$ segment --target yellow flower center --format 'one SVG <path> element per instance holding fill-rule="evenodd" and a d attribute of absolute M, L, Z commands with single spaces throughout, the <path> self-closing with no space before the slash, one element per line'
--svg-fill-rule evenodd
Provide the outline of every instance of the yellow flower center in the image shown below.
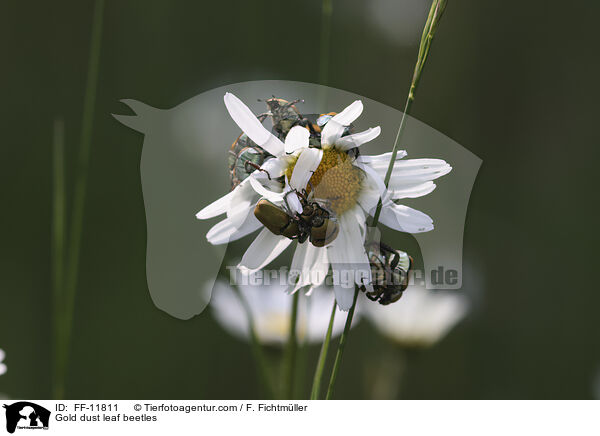
<path fill-rule="evenodd" d="M 326 207 L 332 211 L 338 216 L 349 210 L 356 205 L 363 177 L 363 171 L 352 164 L 352 160 L 345 151 L 341 151 L 331 147 L 323 149 L 323 156 L 320 164 L 312 176 L 306 189 L 309 194 L 314 187 L 314 196 L 327 202 Z M 286 170 L 286 177 L 290 178 L 297 161 L 293 160 Z"/>

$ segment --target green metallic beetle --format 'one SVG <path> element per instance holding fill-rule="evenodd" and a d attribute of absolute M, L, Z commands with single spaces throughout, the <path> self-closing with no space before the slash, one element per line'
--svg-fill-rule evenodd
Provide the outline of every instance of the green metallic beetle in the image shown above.
<path fill-rule="evenodd" d="M 369 259 L 371 270 L 373 291 L 367 292 L 364 286 L 360 288 L 370 300 L 379 302 L 380 304 L 385 305 L 398 301 L 408 286 L 408 275 L 413 263 L 413 258 L 403 252 L 394 249 L 382 242 L 373 242 L 366 245 L 367 254 Z"/>
<path fill-rule="evenodd" d="M 228 163 L 232 190 L 240 183 L 263 164 L 267 158 L 272 157 L 269 153 L 252 141 L 246 134 L 242 133 L 232 145 L 229 151 L 229 156 Z M 266 116 L 262 118 L 259 116 L 259 120 L 263 121 Z"/>
<path fill-rule="evenodd" d="M 245 133 L 241 133 L 230 147 L 228 163 L 232 190 L 265 162 L 272 155 L 252 141 Z M 273 134 L 283 141 L 292 127 L 300 122 L 303 118 L 295 106 L 300 100 L 289 102 L 285 100 L 274 97 L 265 101 L 268 112 L 256 116 L 261 123 L 270 116 L 273 124 Z"/>
<path fill-rule="evenodd" d="M 308 239 L 315 247 L 322 247 L 330 243 L 335 240 L 339 232 L 339 224 L 333 215 L 323 207 L 316 202 L 309 201 L 305 193 L 299 193 L 295 190 L 287 194 L 298 195 L 302 209 L 302 213 L 293 213 L 287 202 L 286 198 L 285 201 L 288 211 L 287 211 L 265 199 L 259 200 L 254 210 L 254 214 L 261 223 L 274 234 L 284 236 L 291 239 L 297 239 L 301 244 Z"/>

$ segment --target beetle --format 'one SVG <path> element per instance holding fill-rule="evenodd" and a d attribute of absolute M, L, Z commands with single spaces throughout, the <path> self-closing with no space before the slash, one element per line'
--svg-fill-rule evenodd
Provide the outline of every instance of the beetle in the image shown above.
<path fill-rule="evenodd" d="M 316 202 L 309 201 L 305 191 L 301 193 L 291 190 L 284 199 L 287 211 L 264 198 L 259 200 L 254 210 L 255 217 L 268 229 L 274 234 L 284 236 L 291 239 L 297 239 L 301 244 L 308 239 L 315 247 L 322 247 L 335 240 L 339 232 L 339 224 L 332 213 Z M 303 212 L 293 213 L 286 198 L 291 194 L 298 196 Z"/>
<path fill-rule="evenodd" d="M 413 263 L 413 259 L 405 253 L 394 249 L 382 242 L 371 242 L 366 247 L 371 269 L 373 291 L 367 292 L 364 286 L 360 288 L 370 300 L 379 302 L 380 304 L 385 305 L 398 301 L 408 286 L 408 275 Z"/>
<path fill-rule="evenodd" d="M 272 157 L 272 155 L 252 141 L 245 133 L 241 133 L 233 143 L 230 148 L 228 162 L 231 185 L 232 190 L 241 182 L 262 165 L 267 158 Z M 295 106 L 295 104 L 303 100 L 295 100 L 291 102 L 274 97 L 265 101 L 268 111 L 257 116 L 258 120 L 262 123 L 269 116 L 273 123 L 273 134 L 283 141 L 292 127 L 297 124 L 302 124 L 304 119 Z"/>
<path fill-rule="evenodd" d="M 264 115 L 270 116 L 273 124 L 273 129 L 280 139 L 284 138 L 292 127 L 298 124 L 298 122 L 304 118 L 295 106 L 296 103 L 303 102 L 301 99 L 297 99 L 290 102 L 274 96 L 264 101 L 269 111 Z"/>
<path fill-rule="evenodd" d="M 242 133 L 232 145 L 229 151 L 229 156 L 228 161 L 231 185 L 232 190 L 241 182 L 264 163 L 266 159 L 272 156 L 265 150 L 253 142 L 247 135 Z"/>
<path fill-rule="evenodd" d="M 271 117 L 274 131 L 279 135 L 279 138 L 283 140 L 291 128 L 298 125 L 307 128 L 310 132 L 310 138 L 309 142 L 311 146 L 320 148 L 320 137 L 321 131 L 325 124 L 337 113 L 331 112 L 324 114 L 302 114 L 294 104 L 305 101 L 300 99 L 289 102 L 285 100 L 274 96 L 265 101 L 269 110 L 267 113 L 263 114 Z M 351 125 L 345 129 L 343 135 L 351 134 L 353 130 L 353 126 Z"/>

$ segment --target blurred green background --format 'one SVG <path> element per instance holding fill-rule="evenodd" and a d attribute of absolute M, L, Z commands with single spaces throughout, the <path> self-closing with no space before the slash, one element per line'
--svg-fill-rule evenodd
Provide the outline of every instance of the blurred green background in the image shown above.
<path fill-rule="evenodd" d="M 600 296 L 595 280 L 597 253 L 597 176 L 591 164 L 599 158 L 597 119 L 598 38 L 596 29 L 600 3 L 587 1 L 545 2 L 450 0 L 420 85 L 412 115 L 454 139 L 484 160 L 472 194 L 465 231 L 464 252 L 470 271 L 463 281 L 473 299 L 473 311 L 442 343 L 410 359 L 401 398 L 592 398 L 592 380 L 600 365 Z M 235 82 L 269 79 L 317 82 L 322 4 L 318 1 L 223 1 L 209 2 L 108 0 L 105 5 L 97 96 L 70 364 L 66 397 L 109 399 L 144 398 L 256 398 L 259 393 L 249 346 L 227 335 L 207 312 L 187 322 L 175 319 L 153 307 L 145 280 L 145 219 L 139 172 L 142 136 L 116 122 L 109 114 L 125 112 L 118 99 L 133 98 L 167 109 L 201 92 Z M 0 392 L 19 399 L 51 397 L 52 330 L 51 295 L 52 127 L 55 116 L 66 120 L 67 188 L 71 190 L 80 132 L 93 9 L 93 1 L 23 2 L 3 0 L 0 13 L 2 146 L 1 150 L 0 345 L 7 353 L 8 373 L 0 378 Z M 429 2 L 417 0 L 389 1 L 334 0 L 328 85 L 358 93 L 402 110 Z M 350 335 L 336 390 L 336 398 L 369 398 L 364 375 L 370 370 L 367 356 L 394 352 L 366 321 Z M 308 349 L 306 375 L 311 378 L 319 347 Z"/>

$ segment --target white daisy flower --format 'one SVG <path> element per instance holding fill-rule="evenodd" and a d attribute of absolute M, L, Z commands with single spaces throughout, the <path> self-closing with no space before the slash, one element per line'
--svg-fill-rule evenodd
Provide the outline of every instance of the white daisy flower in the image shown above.
<path fill-rule="evenodd" d="M 384 306 L 365 301 L 367 304 L 361 305 L 364 314 L 382 334 L 402 345 L 412 347 L 427 347 L 433 345 L 443 338 L 467 313 L 469 305 L 466 297 L 455 293 L 445 293 L 433 291 L 420 286 L 411 286 L 404 293 L 399 304 Z"/>
<path fill-rule="evenodd" d="M 6 373 L 7 372 L 7 368 L 6 364 L 3 363 L 5 357 L 5 353 L 3 349 L 0 349 L 0 375 L 2 375 Z"/>
<path fill-rule="evenodd" d="M 321 130 L 321 148 L 309 147 L 309 130 L 300 126 L 293 127 L 283 142 L 267 130 L 247 106 L 232 94 L 227 93 L 223 99 L 232 118 L 249 138 L 273 156 L 228 194 L 201 210 L 196 216 L 201 220 L 227 213 L 226 218 L 214 226 L 206 235 L 210 243 L 221 244 L 238 239 L 256 230 L 263 228 L 245 253 L 238 267 L 250 272 L 264 268 L 289 246 L 292 239 L 269 230 L 254 215 L 255 206 L 261 197 L 295 216 L 302 212 L 303 204 L 315 202 L 330 213 L 337 236 L 330 234 L 326 246 L 317 246 L 307 240 L 297 245 L 290 270 L 300 274 L 294 291 L 304 286 L 316 287 L 322 284 L 331 265 L 336 299 L 340 309 L 347 310 L 352 306 L 355 284 L 369 287 L 370 273 L 369 262 L 364 248 L 367 214 L 373 215 L 380 197 L 383 203 L 379 222 L 395 230 L 411 233 L 427 232 L 433 229 L 433 221 L 428 215 L 404 205 L 396 204 L 396 200 L 419 197 L 430 193 L 435 187 L 433 180 L 450 172 L 451 168 L 445 161 L 438 159 L 401 160 L 407 155 L 405 151 L 398 152 L 388 190 L 383 183 L 392 153 L 373 156 L 357 155 L 356 149 L 380 135 L 380 126 L 359 133 L 347 134 L 347 128 L 362 114 L 363 104 L 358 100 L 330 119 Z"/>
<path fill-rule="evenodd" d="M 283 345 L 288 341 L 291 316 L 291 300 L 286 291 L 287 285 L 277 283 L 265 285 L 238 285 L 240 291 L 247 302 L 254 321 L 256 333 L 261 343 L 278 346 Z M 314 289 L 309 299 L 302 293 L 299 301 L 297 323 L 297 333 L 299 340 L 313 344 L 323 342 L 324 334 L 328 327 L 333 299 L 331 292 L 322 287 Z M 234 289 L 225 281 L 220 280 L 215 283 L 210 304 L 215 318 L 223 328 L 233 335 L 243 340 L 249 340 L 248 318 L 247 313 Z M 332 331 L 333 338 L 340 335 L 343 330 L 345 321 L 338 308 L 338 315 L 335 319 Z M 359 321 L 357 316 L 354 321 Z"/>

